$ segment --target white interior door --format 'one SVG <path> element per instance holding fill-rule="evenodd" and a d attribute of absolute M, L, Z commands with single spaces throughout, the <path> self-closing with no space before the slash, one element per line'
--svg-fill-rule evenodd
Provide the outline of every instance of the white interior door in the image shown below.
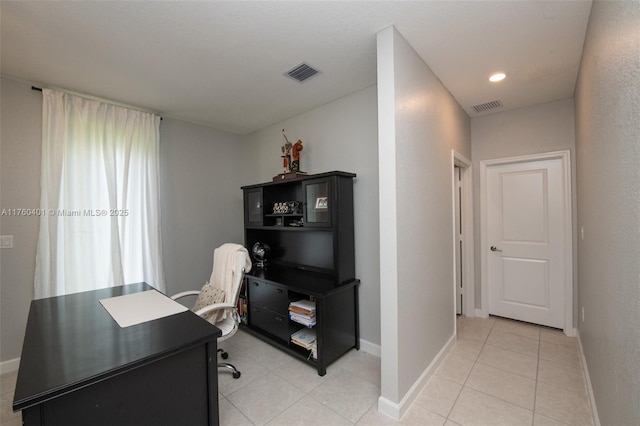
<path fill-rule="evenodd" d="M 487 276 L 489 295 L 489 313 L 496 315 L 558 328 L 564 328 L 565 312 L 566 266 L 565 251 L 566 227 L 565 214 L 566 198 L 571 196 L 565 192 L 563 162 L 559 157 L 545 160 L 496 165 L 487 167 L 487 248 Z"/>

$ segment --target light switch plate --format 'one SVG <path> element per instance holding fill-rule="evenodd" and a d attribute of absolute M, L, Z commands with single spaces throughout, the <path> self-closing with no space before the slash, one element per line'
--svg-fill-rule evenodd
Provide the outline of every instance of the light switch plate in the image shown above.
<path fill-rule="evenodd" d="M 0 237 L 0 248 L 13 248 L 13 235 L 3 235 L 1 236 Z"/>

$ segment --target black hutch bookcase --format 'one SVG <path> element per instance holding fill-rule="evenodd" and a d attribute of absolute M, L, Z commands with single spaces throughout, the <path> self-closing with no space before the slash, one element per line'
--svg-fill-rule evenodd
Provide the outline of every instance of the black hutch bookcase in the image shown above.
<path fill-rule="evenodd" d="M 252 185 L 242 187 L 244 194 L 245 245 L 251 253 L 256 243 L 270 247 L 264 268 L 257 267 L 258 259 L 254 258 L 254 268 L 246 275 L 246 288 L 243 294 L 247 307 L 247 314 L 244 329 L 290 354 L 315 366 L 319 375 L 325 375 L 327 366 L 352 348 L 359 349 L 358 300 L 358 287 L 360 282 L 355 276 L 355 246 L 354 242 L 353 183 L 356 174 L 336 171 Z M 290 312 L 291 302 L 315 303 L 315 315 L 308 321 L 299 322 Z M 302 331 L 316 336 L 315 345 L 303 346 L 293 341 Z"/>

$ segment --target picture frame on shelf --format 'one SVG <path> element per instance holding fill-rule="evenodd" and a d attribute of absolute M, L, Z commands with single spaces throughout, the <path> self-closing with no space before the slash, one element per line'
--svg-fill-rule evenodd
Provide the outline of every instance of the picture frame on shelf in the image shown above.
<path fill-rule="evenodd" d="M 316 198 L 315 209 L 318 210 L 326 210 L 328 207 L 328 201 L 327 197 L 318 197 Z"/>

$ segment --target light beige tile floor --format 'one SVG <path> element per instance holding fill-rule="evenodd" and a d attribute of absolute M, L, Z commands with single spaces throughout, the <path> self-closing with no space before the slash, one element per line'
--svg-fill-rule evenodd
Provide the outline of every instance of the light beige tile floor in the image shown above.
<path fill-rule="evenodd" d="M 561 331 L 495 317 L 486 319 L 459 317 L 458 322 L 458 339 L 453 349 L 414 403 L 447 418 L 447 424 L 474 425 L 593 425 L 589 399 L 580 359 L 577 339 L 565 336 Z"/>
<path fill-rule="evenodd" d="M 14 413 L 11 408 L 17 376 L 17 371 L 4 374 L 0 376 L 0 424 L 3 426 L 17 426 L 22 425 L 22 421 L 20 413 Z"/>
<path fill-rule="evenodd" d="M 326 376 L 320 377 L 314 369 L 242 331 L 221 345 L 229 352 L 229 360 L 243 372 L 241 378 L 236 380 L 222 370 L 219 375 L 220 425 L 390 425 L 394 424 L 455 426 L 482 425 L 592 425 L 591 411 L 576 339 L 567 337 L 559 331 L 493 317 L 488 319 L 458 318 L 458 342 L 399 423 L 377 412 L 377 401 L 380 394 L 380 359 L 362 351 L 352 351 L 328 367 Z M 2 398 L 1 426 L 21 424 L 19 413 L 10 412 L 16 373 L 0 375 Z"/>

